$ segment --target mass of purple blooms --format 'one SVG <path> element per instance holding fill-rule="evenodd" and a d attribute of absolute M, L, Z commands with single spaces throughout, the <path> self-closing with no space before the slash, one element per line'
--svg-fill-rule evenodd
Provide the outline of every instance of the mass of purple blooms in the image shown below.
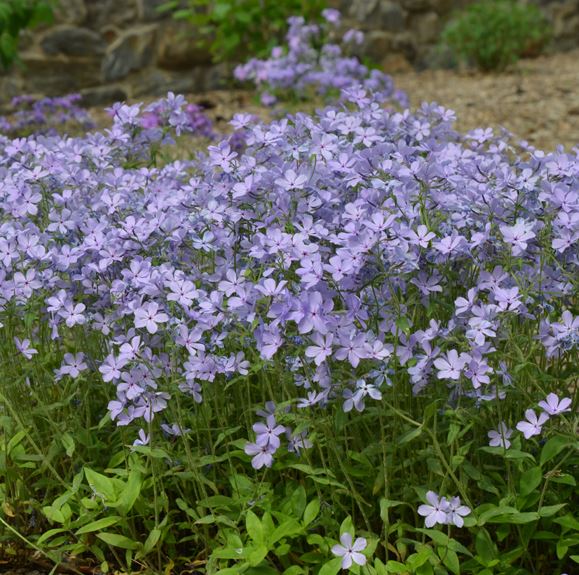
<path fill-rule="evenodd" d="M 534 329 L 547 357 L 561 357 L 577 348 L 579 321 L 571 310 L 577 279 L 579 152 L 519 150 L 492 132 L 474 131 L 463 137 L 452 129 L 453 113 L 435 104 L 425 104 L 415 112 L 383 109 L 381 96 L 361 87 L 343 90 L 343 105 L 264 124 L 244 116 L 234 119 L 235 128 L 244 130 L 247 148 L 238 154 L 225 139 L 193 161 L 147 167 L 150 145 L 170 136 L 148 121 L 149 108 L 141 113 L 140 106 L 114 105 L 112 128 L 77 138 L 37 137 L 1 141 L 1 184 L 0 291 L 3 317 L 20 317 L 37 304 L 50 330 L 29 329 L 23 321 L 14 332 L 15 350 L 32 363 L 39 347 L 63 354 L 55 380 L 96 375 L 111 389 L 110 416 L 118 425 L 139 428 L 162 413 L 175 392 L 167 383 L 179 378 L 179 392 L 201 403 L 206 389 L 276 361 L 286 366 L 296 410 L 322 408 L 337 402 L 345 412 L 360 412 L 387 394 L 392 367 L 406 372 L 413 395 L 442 391 L 450 401 L 484 402 L 503 398 L 513 389 L 500 352 L 515 330 Z M 295 452 L 311 445 L 305 433 L 295 436 L 276 420 L 275 408 L 254 425 L 255 442 L 246 447 L 255 467 L 269 466 L 287 431 L 287 447 Z M 177 135 L 191 126 L 184 98 L 171 95 L 154 105 Z M 528 436 L 536 434 L 551 413 L 566 411 L 568 401 L 549 398 L 539 420 L 531 409 L 518 429 Z M 80 334 L 97 334 L 106 353 L 92 356 Z"/>
<path fill-rule="evenodd" d="M 235 69 L 235 78 L 241 81 L 251 81 L 262 91 L 261 102 L 267 106 L 275 104 L 280 93 L 290 93 L 301 95 L 310 90 L 322 95 L 348 88 L 362 88 L 372 92 L 375 100 L 391 101 L 405 108 L 409 102 L 405 93 L 395 88 L 391 77 L 378 70 L 369 70 L 356 56 L 348 56 L 345 51 L 350 46 L 356 46 L 363 42 L 363 33 L 358 30 L 348 30 L 339 40 L 338 31 L 340 23 L 340 13 L 332 9 L 323 10 L 324 21 L 321 25 L 308 23 L 301 17 L 293 17 L 288 20 L 289 29 L 286 36 L 286 46 L 273 48 L 269 60 L 252 59 Z"/>
<path fill-rule="evenodd" d="M 178 127 L 179 131 L 204 138 L 211 139 L 216 137 L 211 119 L 206 115 L 201 107 L 195 104 L 190 103 L 177 107 L 170 105 L 163 99 L 152 104 L 145 109 L 142 120 L 143 127 L 150 129 L 155 128 L 159 128 L 166 125 L 173 127 Z M 177 96 L 177 98 L 184 101 L 183 96 Z"/>
<path fill-rule="evenodd" d="M 12 99 L 10 113 L 4 116 L 0 116 L 0 133 L 14 137 L 31 133 L 40 134 L 54 134 L 61 128 L 68 126 L 75 126 L 84 130 L 92 129 L 94 124 L 88 112 L 79 105 L 81 94 L 70 94 L 62 97 L 47 97 L 39 98 L 29 95 L 18 96 Z"/>

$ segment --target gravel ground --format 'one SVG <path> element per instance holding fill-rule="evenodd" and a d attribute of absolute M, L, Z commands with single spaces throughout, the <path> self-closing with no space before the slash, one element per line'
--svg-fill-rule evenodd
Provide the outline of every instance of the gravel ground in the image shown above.
<path fill-rule="evenodd" d="M 429 70 L 422 72 L 407 72 L 393 75 L 397 86 L 407 91 L 413 107 L 424 101 L 434 101 L 457 112 L 457 127 L 461 130 L 468 130 L 478 127 L 494 127 L 503 126 L 515 135 L 541 149 L 554 150 L 560 143 L 570 150 L 579 143 L 579 49 L 570 52 L 557 54 L 521 61 L 509 71 L 501 74 L 485 74 L 444 70 Z"/>

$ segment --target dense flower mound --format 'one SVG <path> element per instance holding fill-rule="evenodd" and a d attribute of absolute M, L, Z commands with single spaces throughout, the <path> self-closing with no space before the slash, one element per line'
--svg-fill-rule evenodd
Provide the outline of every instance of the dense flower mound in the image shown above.
<path fill-rule="evenodd" d="M 486 129 L 459 136 L 452 128 L 453 114 L 438 105 L 424 105 L 415 113 L 384 110 L 370 92 L 360 88 L 343 94 L 347 104 L 310 116 L 301 114 L 265 125 L 238 115 L 233 126 L 245 132 L 248 148 L 238 155 L 225 140 L 194 161 L 155 166 L 148 156 L 155 142 L 167 142 L 167 130 L 145 127 L 138 106 L 115 105 L 113 128 L 81 138 L 35 137 L 1 141 L 0 188 L 0 286 L 3 327 L 24 359 L 36 362 L 36 348 L 50 349 L 61 358 L 56 379 L 84 377 L 93 372 L 110 386 L 110 417 L 120 425 L 136 424 L 135 430 L 164 410 L 178 389 L 199 404 L 210 386 L 224 386 L 234 376 L 257 372 L 274 363 L 287 369 L 282 397 L 291 398 L 297 411 L 339 402 L 344 411 L 359 411 L 386 395 L 393 376 L 415 394 L 443 393 L 451 403 L 499 400 L 509 394 L 511 378 L 501 354 L 516 331 L 530 330 L 542 345 L 531 353 L 560 358 L 578 348 L 579 320 L 572 309 L 577 296 L 579 155 L 561 150 L 548 154 L 517 150 Z M 247 446 L 256 467 L 270 465 L 285 428 L 276 424 L 272 406 L 256 426 L 257 442 Z M 159 104 L 177 132 L 188 122 L 183 99 L 171 96 Z M 296 451 L 311 444 L 303 432 L 289 436 L 289 448 Z M 33 310 L 39 312 L 49 328 L 19 320 Z M 91 333 L 99 336 L 101 356 L 84 347 Z"/>
<path fill-rule="evenodd" d="M 311 90 L 323 96 L 347 88 L 362 86 L 371 91 L 378 97 L 406 107 L 408 103 L 406 94 L 395 88 L 391 77 L 378 70 L 370 70 L 356 57 L 347 55 L 343 49 L 361 44 L 364 37 L 360 30 L 348 30 L 337 44 L 337 32 L 340 22 L 340 12 L 329 9 L 323 12 L 324 23 L 320 25 L 306 23 L 302 17 L 293 17 L 288 20 L 289 29 L 286 36 L 287 46 L 274 48 L 269 59 L 265 60 L 253 59 L 235 69 L 235 78 L 241 81 L 251 80 L 262 92 L 262 102 L 265 106 L 274 104 L 279 96 L 291 94 L 302 96 Z"/>
<path fill-rule="evenodd" d="M 11 102 L 11 112 L 6 116 L 0 116 L 0 132 L 13 137 L 32 133 L 37 134 L 55 134 L 60 128 L 73 126 L 85 130 L 92 129 L 94 124 L 88 112 L 78 105 L 81 98 L 81 94 L 70 94 L 65 96 L 37 98 L 30 95 L 25 95 L 13 98 Z"/>

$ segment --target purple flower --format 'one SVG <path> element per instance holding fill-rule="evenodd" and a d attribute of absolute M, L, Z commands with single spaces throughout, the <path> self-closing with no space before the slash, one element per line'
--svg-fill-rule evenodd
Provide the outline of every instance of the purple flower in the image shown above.
<path fill-rule="evenodd" d="M 419 515 L 425 517 L 425 527 L 430 528 L 437 524 L 446 524 L 447 520 L 447 511 L 449 507 L 448 501 L 445 497 L 441 497 L 433 491 L 427 491 L 426 498 L 429 504 L 429 505 L 424 504 L 419 506 L 417 511 Z"/>
<path fill-rule="evenodd" d="M 500 422 L 498 426 L 497 430 L 490 430 L 487 434 L 489 438 L 489 446 L 494 447 L 503 447 L 504 449 L 508 449 L 512 443 L 509 440 L 514 430 L 508 428 L 504 422 Z"/>
<path fill-rule="evenodd" d="M 145 327 L 149 333 L 153 334 L 157 332 L 158 328 L 158 324 L 169 321 L 169 316 L 163 312 L 159 312 L 159 305 L 155 302 L 148 302 L 134 312 L 135 318 L 135 327 L 140 328 Z"/>
<path fill-rule="evenodd" d="M 327 360 L 332 354 L 332 349 L 333 335 L 328 333 L 325 337 L 316 332 L 312 337 L 312 341 L 317 345 L 308 346 L 305 351 L 305 355 L 310 358 L 314 359 L 315 364 L 319 366 Z"/>
<path fill-rule="evenodd" d="M 17 349 L 26 359 L 30 360 L 34 355 L 39 352 L 31 346 L 31 342 L 27 339 L 21 340 L 17 337 L 14 337 L 14 341 Z"/>
<path fill-rule="evenodd" d="M 341 565 L 342 569 L 349 569 L 353 563 L 362 566 L 366 564 L 367 558 L 361 552 L 367 547 L 367 542 L 365 538 L 359 537 L 354 542 L 351 534 L 346 532 L 340 536 L 340 544 L 337 544 L 332 547 L 332 553 L 338 557 L 342 557 L 342 561 Z"/>
<path fill-rule="evenodd" d="M 256 445 L 270 445 L 275 449 L 279 448 L 280 444 L 279 434 L 280 435 L 285 432 L 286 428 L 281 425 L 277 425 L 273 415 L 269 415 L 266 419 L 266 423 L 257 423 L 253 425 L 253 430 L 256 434 Z"/>
<path fill-rule="evenodd" d="M 448 379 L 459 380 L 463 370 L 467 363 L 471 359 L 468 354 L 464 353 L 459 354 L 456 350 L 452 349 L 446 353 L 446 357 L 441 357 L 435 360 L 434 364 L 438 371 L 437 377 L 440 379 Z"/>
<path fill-rule="evenodd" d="M 80 375 L 80 372 L 89 369 L 87 365 L 84 361 L 85 354 L 81 352 L 76 354 L 66 353 L 64 355 L 64 362 L 59 371 L 61 375 L 68 375 L 74 379 Z"/>
<path fill-rule="evenodd" d="M 245 446 L 244 450 L 247 455 L 253 456 L 251 462 L 254 469 L 258 470 L 265 466 L 270 468 L 273 463 L 273 454 L 277 449 L 270 444 L 260 445 L 256 443 L 249 443 Z"/>
<path fill-rule="evenodd" d="M 566 412 L 571 411 L 571 407 L 572 400 L 569 398 L 564 398 L 559 400 L 558 396 L 554 393 L 550 393 L 544 401 L 539 402 L 539 406 L 550 416 L 554 416 Z"/>
<path fill-rule="evenodd" d="M 538 418 L 533 409 L 526 409 L 525 414 L 526 420 L 523 420 L 517 423 L 516 428 L 524 434 L 525 439 L 528 439 L 533 436 L 541 433 L 543 424 L 549 419 L 549 414 L 542 412 Z"/>
<path fill-rule="evenodd" d="M 468 515 L 471 513 L 471 509 L 465 505 L 461 505 L 460 498 L 458 497 L 452 497 L 447 503 L 446 513 L 446 517 L 445 524 L 452 524 L 460 528 L 464 526 L 464 521 L 463 517 Z"/>

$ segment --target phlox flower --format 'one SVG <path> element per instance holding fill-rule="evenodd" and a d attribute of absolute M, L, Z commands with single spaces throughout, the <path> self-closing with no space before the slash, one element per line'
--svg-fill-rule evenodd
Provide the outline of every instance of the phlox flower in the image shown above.
<path fill-rule="evenodd" d="M 533 409 L 526 409 L 525 414 L 526 420 L 523 420 L 517 423 L 516 428 L 524 434 L 525 439 L 528 439 L 533 436 L 541 434 L 542 426 L 549 418 L 549 414 L 542 412 L 538 418 Z"/>
<path fill-rule="evenodd" d="M 494 447 L 503 447 L 504 449 L 508 449 L 512 443 L 509 440 L 514 430 L 508 428 L 504 422 L 500 422 L 496 430 L 490 430 L 487 434 L 489 438 L 489 446 Z"/>
<path fill-rule="evenodd" d="M 359 379 L 356 383 L 356 389 L 353 391 L 348 389 L 344 391 L 344 396 L 346 400 L 343 405 L 344 412 L 349 412 L 354 406 L 358 412 L 362 412 L 365 408 L 364 398 L 368 396 L 376 400 L 382 400 L 382 393 L 373 385 L 369 384 L 363 379 Z"/>
<path fill-rule="evenodd" d="M 66 353 L 64 355 L 64 361 L 63 365 L 59 369 L 61 375 L 68 375 L 74 379 L 79 375 L 81 371 L 88 369 L 88 365 L 84 361 L 85 354 L 81 352 L 77 353 L 78 354 Z"/>
<path fill-rule="evenodd" d="M 528 242 L 535 237 L 535 233 L 533 232 L 534 224 L 531 222 L 527 222 L 523 219 L 518 219 L 515 225 L 511 226 L 500 226 L 500 230 L 503 236 L 505 242 L 511 245 L 513 255 L 517 256 L 523 253 L 527 248 Z"/>
<path fill-rule="evenodd" d="M 550 393 L 545 400 L 541 401 L 538 405 L 550 416 L 554 416 L 566 412 L 571 411 L 571 407 L 572 400 L 569 398 L 564 398 L 559 400 L 558 396 L 554 393 Z"/>
<path fill-rule="evenodd" d="M 429 504 L 423 504 L 418 507 L 417 511 L 419 515 L 425 517 L 425 527 L 430 528 L 437 524 L 446 524 L 447 512 L 449 505 L 446 497 L 441 497 L 433 491 L 428 491 L 426 494 L 426 498 Z"/>
<path fill-rule="evenodd" d="M 334 337 L 333 334 L 328 334 L 324 336 L 316 332 L 311 339 L 317 345 L 308 346 L 305 351 L 305 355 L 310 358 L 314 359 L 315 364 L 319 366 L 326 361 L 326 359 L 332 355 L 332 345 Z"/>
<path fill-rule="evenodd" d="M 446 524 L 451 524 L 456 526 L 460 528 L 464 526 L 464 521 L 463 517 L 468 515 L 471 513 L 471 509 L 465 505 L 461 505 L 460 499 L 457 495 L 457 497 L 452 497 L 448 502 L 446 512 Z"/>
<path fill-rule="evenodd" d="M 342 561 L 341 565 L 342 569 L 349 569 L 353 563 L 362 566 L 366 564 L 367 559 L 361 552 L 366 548 L 367 542 L 365 538 L 361 537 L 357 538 L 354 542 L 351 534 L 346 532 L 340 536 L 340 544 L 337 544 L 332 547 L 332 553 L 338 557 L 342 557 Z"/>
<path fill-rule="evenodd" d="M 263 445 L 259 445 L 256 443 L 249 443 L 245 446 L 244 450 L 247 455 L 253 456 L 251 463 L 254 469 L 258 470 L 265 466 L 270 468 L 273 463 L 273 455 L 277 449 L 269 443 Z"/>
<path fill-rule="evenodd" d="M 463 370 L 471 358 L 468 354 L 464 353 L 459 354 L 456 350 L 452 349 L 447 352 L 445 357 L 440 357 L 435 360 L 434 364 L 438 371 L 437 375 L 438 379 L 448 379 L 459 380 Z"/>
<path fill-rule="evenodd" d="M 146 328 L 149 333 L 154 334 L 158 331 L 158 324 L 168 322 L 169 320 L 169 316 L 163 312 L 159 312 L 159 305 L 155 302 L 148 302 L 134 312 L 134 322 L 136 328 Z"/>
<path fill-rule="evenodd" d="M 286 428 L 281 425 L 277 425 L 274 415 L 268 415 L 265 423 L 260 422 L 253 425 L 253 430 L 256 434 L 256 445 L 263 445 L 268 444 L 277 449 L 280 445 L 279 435 L 285 432 Z"/>
<path fill-rule="evenodd" d="M 29 339 L 20 340 L 18 337 L 14 337 L 14 342 L 18 351 L 27 359 L 30 360 L 34 355 L 38 353 L 38 352 L 35 348 L 31 347 L 31 343 Z"/>

